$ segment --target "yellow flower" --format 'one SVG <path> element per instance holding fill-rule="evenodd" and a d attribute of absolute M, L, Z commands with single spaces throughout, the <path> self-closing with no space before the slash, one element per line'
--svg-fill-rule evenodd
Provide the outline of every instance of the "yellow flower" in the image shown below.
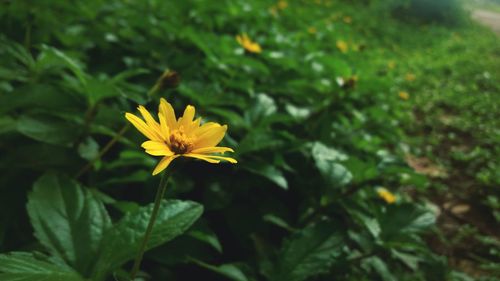
<path fill-rule="evenodd" d="M 343 53 L 346 53 L 348 49 L 348 46 L 346 42 L 342 40 L 338 40 L 336 43 L 336 47 Z"/>
<path fill-rule="evenodd" d="M 177 119 L 173 108 L 163 97 L 160 102 L 158 116 L 159 124 L 143 106 L 139 106 L 138 109 L 144 120 L 131 113 L 125 113 L 126 119 L 140 131 L 145 136 L 149 139 L 140 145 L 145 149 L 145 152 L 151 155 L 163 157 L 156 166 L 152 174 L 155 175 L 167 168 L 171 161 L 180 156 L 200 159 L 212 163 L 218 163 L 222 160 L 232 163 L 238 163 L 235 159 L 212 154 L 216 153 L 233 152 L 233 149 L 226 147 L 217 147 L 217 145 L 223 138 L 227 129 L 227 125 L 221 125 L 210 121 L 200 126 L 201 117 L 193 121 L 195 113 L 195 108 L 190 105 L 186 106 L 183 116 Z"/>
<path fill-rule="evenodd" d="M 399 95 L 400 98 L 404 100 L 408 100 L 410 97 L 408 92 L 404 91 L 400 91 L 398 95 Z"/>
<path fill-rule="evenodd" d="M 277 3 L 277 7 L 281 10 L 283 10 L 288 7 L 288 3 L 286 1 L 282 0 L 281 0 Z"/>
<path fill-rule="evenodd" d="M 314 27 L 312 26 L 307 29 L 308 33 L 313 34 L 315 34 L 317 31 L 318 30 Z"/>
<path fill-rule="evenodd" d="M 416 78 L 416 76 L 412 73 L 407 73 L 405 76 L 405 80 L 409 82 L 411 82 L 415 80 Z"/>
<path fill-rule="evenodd" d="M 377 189 L 377 192 L 380 198 L 387 202 L 385 203 L 391 204 L 395 202 L 396 200 L 396 199 L 395 195 L 390 192 L 390 191 L 385 188 L 382 187 Z"/>
<path fill-rule="evenodd" d="M 243 35 L 237 35 L 236 38 L 237 41 L 243 48 L 252 53 L 261 53 L 262 51 L 261 47 L 258 43 L 251 41 L 251 40 L 246 33 L 241 34 Z"/>

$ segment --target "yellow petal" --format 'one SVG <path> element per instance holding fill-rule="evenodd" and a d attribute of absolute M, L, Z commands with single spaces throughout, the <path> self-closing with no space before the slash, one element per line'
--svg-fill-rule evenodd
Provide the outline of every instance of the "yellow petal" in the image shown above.
<path fill-rule="evenodd" d="M 212 147 L 217 145 L 223 138 L 227 129 L 227 125 L 221 126 L 220 125 L 217 127 L 215 127 L 209 130 L 198 136 L 197 135 L 197 139 L 194 144 L 194 149 L 205 147 Z"/>
<path fill-rule="evenodd" d="M 179 118 L 178 125 L 183 127 L 187 130 L 190 126 L 193 120 L 195 113 L 195 109 L 193 106 L 189 105 L 185 108 L 184 114 L 183 114 L 182 118 Z"/>
<path fill-rule="evenodd" d="M 233 158 L 229 157 L 220 156 L 214 155 L 207 155 L 208 157 L 216 160 L 220 160 L 227 161 L 233 164 L 236 164 L 237 162 L 237 160 Z"/>
<path fill-rule="evenodd" d="M 206 161 L 210 163 L 220 163 L 220 160 L 228 161 L 229 162 L 235 164 L 233 163 L 237 163 L 237 160 L 234 159 L 229 157 L 216 156 L 212 155 L 197 154 L 193 153 L 187 153 L 189 154 L 184 154 L 183 156 L 195 158 L 200 159 Z"/>
<path fill-rule="evenodd" d="M 158 117 L 160 121 L 160 130 L 163 137 L 164 135 L 164 141 L 168 144 L 170 144 L 170 139 L 169 141 L 170 133 L 170 129 L 168 126 L 167 121 L 163 114 L 162 113 L 158 113 Z"/>
<path fill-rule="evenodd" d="M 190 126 L 186 128 L 186 132 L 187 134 L 191 134 L 191 132 L 193 132 L 198 128 L 199 128 L 201 121 L 201 117 L 198 118 L 189 125 Z"/>
<path fill-rule="evenodd" d="M 201 135 L 214 128 L 221 127 L 221 125 L 217 123 L 213 122 L 208 122 L 193 130 L 192 134 L 197 137 Z"/>
<path fill-rule="evenodd" d="M 174 154 L 169 150 L 145 150 L 146 153 L 153 156 L 171 156 Z"/>
<path fill-rule="evenodd" d="M 170 152 L 170 148 L 164 142 L 158 141 L 144 141 L 141 146 L 145 149 L 148 150 L 169 150 Z M 173 154 L 173 152 L 170 153 Z"/>
<path fill-rule="evenodd" d="M 192 153 L 199 154 L 203 154 L 220 153 L 229 152 L 233 152 L 235 151 L 231 148 L 227 147 L 205 147 L 201 148 L 198 148 L 193 150 Z"/>
<path fill-rule="evenodd" d="M 242 36 L 238 35 L 236 37 L 237 42 L 241 45 L 243 45 L 243 40 Z"/>
<path fill-rule="evenodd" d="M 146 108 L 143 108 L 145 107 L 141 105 L 137 107 L 139 108 L 138 109 L 141 114 L 149 127 L 155 130 L 160 136 L 160 127 L 158 123 L 154 119 Z"/>
<path fill-rule="evenodd" d="M 167 156 L 162 158 L 157 165 L 154 170 L 152 174 L 152 175 L 156 175 L 166 169 L 171 162 L 180 155 L 173 155 L 171 156 Z"/>
<path fill-rule="evenodd" d="M 161 140 L 157 134 L 155 133 L 153 129 L 148 126 L 145 122 L 138 117 L 130 113 L 126 113 L 125 115 L 126 119 L 144 135 L 148 138 L 152 140 Z"/>
<path fill-rule="evenodd" d="M 187 154 L 183 154 L 183 156 L 188 157 L 194 158 L 206 161 L 210 163 L 215 163 L 213 164 L 220 163 L 220 160 L 213 159 L 211 158 L 207 155 L 197 154 L 193 154 L 189 153 Z"/>
<path fill-rule="evenodd" d="M 177 128 L 177 123 L 174 109 L 173 108 L 170 103 L 169 103 L 163 98 L 160 99 L 159 111 L 165 118 L 167 125 L 170 129 L 170 131 L 171 131 Z"/>

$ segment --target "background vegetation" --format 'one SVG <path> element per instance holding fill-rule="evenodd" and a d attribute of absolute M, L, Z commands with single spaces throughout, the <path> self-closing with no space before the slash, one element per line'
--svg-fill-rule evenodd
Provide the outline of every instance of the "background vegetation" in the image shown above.
<path fill-rule="evenodd" d="M 126 129 L 124 115 L 141 103 L 154 111 L 160 97 L 166 97 L 178 111 L 193 103 L 201 117 L 230 126 L 224 144 L 235 148 L 238 165 L 213 165 L 195 161 L 178 162 L 153 238 L 146 255 L 141 278 L 148 280 L 240 280 L 498 280 L 500 255 L 498 242 L 500 163 L 498 36 L 468 20 L 468 12 L 456 1 L 328 1 L 217 1 L 218 5 L 205 1 L 89 1 L 3 1 L 0 10 L 0 171 L 0 280 L 124 280 L 144 229 L 159 178 L 150 175 L 157 160 L 141 152 L 142 135 Z M 262 53 L 246 52 L 234 37 L 245 33 L 262 47 Z M 159 93 L 147 94 L 167 68 L 176 72 L 181 81 L 164 80 Z M 394 204 L 386 201 L 378 194 L 382 187 L 396 195 Z"/>

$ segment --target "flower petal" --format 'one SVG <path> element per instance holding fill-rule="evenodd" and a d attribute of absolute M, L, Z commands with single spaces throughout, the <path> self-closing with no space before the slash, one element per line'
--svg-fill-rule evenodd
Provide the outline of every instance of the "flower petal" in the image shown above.
<path fill-rule="evenodd" d="M 163 98 L 161 98 L 160 101 L 159 109 L 159 113 L 160 113 L 165 117 L 167 125 L 170 129 L 170 131 L 177 128 L 177 122 L 174 109 L 173 108 L 170 103 L 169 103 Z"/>
<path fill-rule="evenodd" d="M 206 161 L 210 163 L 215 163 L 213 164 L 220 163 L 220 160 L 214 159 L 208 156 L 210 155 L 196 154 L 189 153 L 187 154 L 183 154 L 183 156 L 188 157 L 195 158 Z"/>
<path fill-rule="evenodd" d="M 193 106 L 189 105 L 185 108 L 185 110 L 183 116 L 179 119 L 178 123 L 179 127 L 183 126 L 185 130 L 186 129 L 189 129 L 190 126 L 193 121 L 193 120 L 195 113 L 195 109 Z"/>
<path fill-rule="evenodd" d="M 163 114 L 161 112 L 157 114 L 160 122 L 160 130 L 165 142 L 169 145 L 170 145 L 170 129 L 168 126 L 167 121 Z"/>
<path fill-rule="evenodd" d="M 146 122 L 148 126 L 154 129 L 159 132 L 160 132 L 160 128 L 158 122 L 156 122 L 152 116 L 146 108 L 143 107 L 145 106 L 139 105 L 138 108 L 139 111 L 143 117 Z"/>
<path fill-rule="evenodd" d="M 230 162 L 231 163 L 237 163 L 237 160 L 234 159 L 229 157 L 216 156 L 212 155 L 199 154 L 191 153 L 187 153 L 189 154 L 184 154 L 183 156 L 195 158 L 200 159 L 206 161 L 210 163 L 220 163 L 221 160 Z"/>
<path fill-rule="evenodd" d="M 190 132 L 194 132 L 197 128 L 199 128 L 201 121 L 201 117 L 198 118 L 192 122 L 191 123 L 186 129 L 185 133 L 189 135 L 193 134 Z"/>
<path fill-rule="evenodd" d="M 218 125 L 220 126 L 215 126 L 202 134 L 198 136 L 194 144 L 194 149 L 206 147 L 212 147 L 217 145 L 223 138 L 227 129 L 227 125 L 222 126 Z"/>
<path fill-rule="evenodd" d="M 197 137 L 201 135 L 214 128 L 220 127 L 221 125 L 217 123 L 213 122 L 208 122 L 204 124 L 193 130 L 192 134 Z"/>
<path fill-rule="evenodd" d="M 191 151 L 192 153 L 199 154 L 203 154 L 220 153 L 229 152 L 233 152 L 235 151 L 231 148 L 227 147 L 201 147 L 203 148 L 198 148 Z"/>
<path fill-rule="evenodd" d="M 155 168 L 152 173 L 152 175 L 156 175 L 166 169 L 173 160 L 179 156 L 180 155 L 173 155 L 171 156 L 167 156 L 162 158 L 159 162 Z"/>
<path fill-rule="evenodd" d="M 221 160 L 229 162 L 233 164 L 236 164 L 237 162 L 237 160 L 233 158 L 229 157 L 220 156 L 214 155 L 206 155 L 210 158 L 217 160 Z"/>
<path fill-rule="evenodd" d="M 172 152 L 167 144 L 161 141 L 144 141 L 141 146 L 145 149 L 148 150 L 169 150 L 172 155 L 174 153 Z"/>
<path fill-rule="evenodd" d="M 125 113 L 125 117 L 132 125 L 144 135 L 148 138 L 152 140 L 161 140 L 154 130 L 148 126 L 145 122 L 138 117 L 133 114 L 129 113 Z"/>

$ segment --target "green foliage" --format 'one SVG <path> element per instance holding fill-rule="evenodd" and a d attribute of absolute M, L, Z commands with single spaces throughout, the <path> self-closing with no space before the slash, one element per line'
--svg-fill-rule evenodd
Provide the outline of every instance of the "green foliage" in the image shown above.
<path fill-rule="evenodd" d="M 79 186 L 79 184 L 66 177 L 59 177 L 53 174 L 45 174 L 34 185 L 33 190 L 29 195 L 27 208 L 36 237 L 45 248 L 54 256 L 64 261 L 78 271 L 86 275 L 95 264 L 95 260 L 103 246 L 103 235 L 111 226 L 111 221 L 102 202 L 95 197 L 90 191 Z"/>
<path fill-rule="evenodd" d="M 153 203 L 148 206 L 143 207 L 134 212 L 128 214 L 103 236 L 99 257 L 96 260 L 96 265 L 93 271 L 94 280 L 102 280 L 110 271 L 114 270 L 127 261 L 134 258 L 144 235 L 153 207 Z M 145 249 L 150 249 L 160 245 L 184 233 L 199 217 L 203 211 L 203 207 L 199 204 L 191 201 L 163 200 L 160 206 L 160 211 L 148 243 Z"/>
<path fill-rule="evenodd" d="M 0 280 L 110 280 L 125 276 L 146 228 L 158 179 L 150 175 L 158 159 L 141 152 L 142 135 L 125 127 L 124 112 L 132 112 L 139 103 L 155 112 L 160 96 L 168 99 L 179 113 L 187 104 L 193 104 L 204 120 L 228 124 L 228 132 L 222 145 L 234 148 L 238 165 L 212 165 L 195 161 L 180 162 L 169 186 L 162 205 L 142 267 L 144 280 L 210 280 L 230 279 L 239 281 L 268 280 L 443 280 L 461 275 L 447 269 L 446 259 L 430 251 L 425 236 L 435 226 L 437 212 L 427 200 L 414 196 L 429 191 L 429 181 L 406 164 L 404 155 L 410 153 L 431 157 L 439 151 L 423 151 L 416 149 L 445 141 L 435 134 L 423 145 L 412 120 L 422 121 L 424 130 L 443 131 L 434 117 L 450 107 L 465 114 L 454 114 L 453 134 L 471 132 L 473 145 L 464 150 L 454 149 L 444 166 L 464 165 L 462 172 L 486 194 L 481 203 L 494 213 L 498 208 L 497 192 L 490 188 L 498 184 L 498 106 L 493 96 L 498 90 L 498 69 L 493 63 L 499 54 L 483 50 L 493 39 L 478 39 L 487 33 L 467 24 L 458 36 L 477 39 L 480 47 L 469 48 L 470 40 L 456 42 L 447 27 L 433 26 L 422 27 L 386 18 L 379 8 L 392 2 L 368 1 L 301 1 L 278 2 L 258 1 L 221 1 L 216 4 L 203 1 L 74 1 L 69 3 L 54 0 L 37 2 L 9 1 L 0 11 L 0 170 L 0 251 L 13 253 L 0 255 Z M 410 1 L 409 10 L 421 16 L 424 8 L 431 10 L 431 20 L 449 20 L 441 5 L 455 1 L 435 1 L 428 6 L 417 6 L 425 1 Z M 152 88 L 166 68 L 179 73 L 180 86 Z M 248 53 L 234 38 L 244 32 L 263 47 L 260 54 Z M 383 186 L 397 196 L 393 205 L 382 200 L 375 190 Z M 402 101 L 396 94 L 401 90 L 409 91 L 410 101 Z M 414 82 L 406 81 L 402 76 L 411 71 L 418 79 Z M 339 40 L 348 45 L 345 52 L 336 47 Z M 417 138 L 405 138 L 404 126 Z M 414 117 L 410 106 L 419 105 Z M 496 245 L 485 240 L 482 245 Z M 12 252 L 23 250 L 34 254 Z"/>
<path fill-rule="evenodd" d="M 30 254 L 18 252 L 12 252 L 14 253 L 0 255 L 0 276 L 1 280 L 8 281 L 22 280 L 29 281 L 49 280 L 54 281 L 83 281 L 85 280 L 70 268 L 61 264 L 55 264 L 45 260 L 40 256 L 38 257 L 34 254 Z"/>

